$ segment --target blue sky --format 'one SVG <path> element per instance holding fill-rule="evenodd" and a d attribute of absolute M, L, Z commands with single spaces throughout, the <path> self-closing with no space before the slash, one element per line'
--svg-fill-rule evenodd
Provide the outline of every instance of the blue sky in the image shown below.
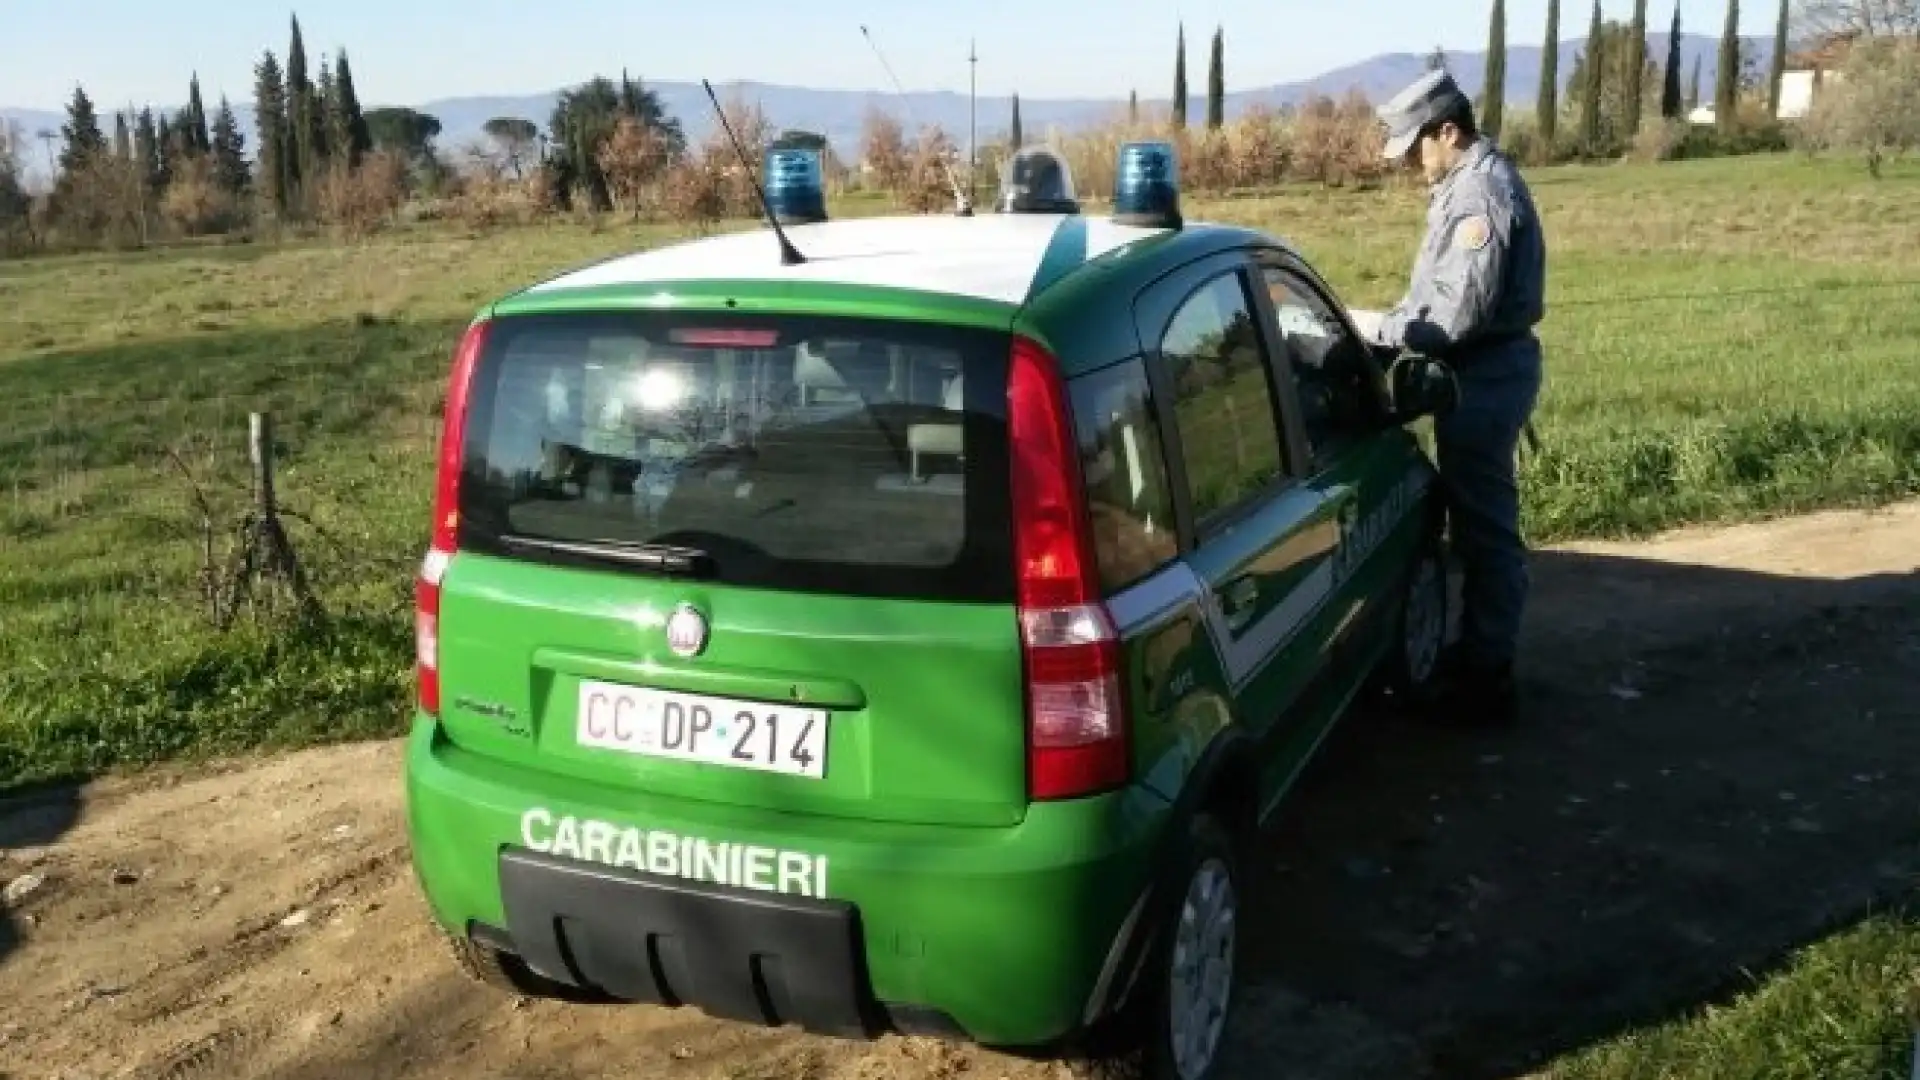
<path fill-rule="evenodd" d="M 886 79 L 858 30 L 868 24 L 903 83 L 912 89 L 965 89 L 967 39 L 978 39 L 981 93 L 1019 92 L 1028 97 L 1119 96 L 1135 85 L 1146 95 L 1168 92 L 1175 21 L 1188 25 L 1190 86 L 1203 89 L 1208 37 L 1216 24 L 1225 25 L 1229 88 L 1288 82 L 1382 52 L 1484 47 L 1488 0 L 1074 0 L 980 0 L 943 4 L 897 0 L 736 0 L 723 4 L 564 0 L 565 19 L 540 15 L 535 0 L 328 0 L 308 5 L 301 19 L 309 56 L 346 46 L 363 102 L 413 104 L 447 96 L 541 92 L 625 67 L 639 77 L 672 80 L 745 78 L 813 87 L 884 88 Z M 0 37 L 0 106 L 57 109 L 80 81 L 104 111 L 125 102 L 179 105 L 190 72 L 197 69 L 210 102 L 223 92 L 240 101 L 250 96 L 251 64 L 268 47 L 284 60 L 290 9 L 249 0 L 170 0 L 161 18 L 143 0 L 3 0 L 8 10 Z M 1538 43 L 1544 32 L 1546 0 L 1509 0 L 1509 43 Z M 1688 31 L 1717 35 L 1725 12 L 1720 0 L 1682 0 Z M 1562 37 L 1583 35 L 1590 8 L 1582 0 L 1563 0 Z M 1743 4 L 1743 33 L 1767 34 L 1775 14 L 1771 4 Z M 1664 30 L 1673 0 L 1650 0 L 1650 24 Z M 1630 16 L 1632 0 L 1602 0 L 1607 15 Z"/>

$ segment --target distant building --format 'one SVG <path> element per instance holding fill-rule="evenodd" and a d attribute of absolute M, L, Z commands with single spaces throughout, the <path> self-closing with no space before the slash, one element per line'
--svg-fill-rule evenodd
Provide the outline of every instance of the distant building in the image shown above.
<path fill-rule="evenodd" d="M 1840 77 L 1838 70 L 1845 62 L 1857 32 L 1849 31 L 1829 35 L 1805 48 L 1788 53 L 1783 76 L 1777 117 L 1781 119 L 1800 119 L 1808 115 L 1822 86 Z"/>

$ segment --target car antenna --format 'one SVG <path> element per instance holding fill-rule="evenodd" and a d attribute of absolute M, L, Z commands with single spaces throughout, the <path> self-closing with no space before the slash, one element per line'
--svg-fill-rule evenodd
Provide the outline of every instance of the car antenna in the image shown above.
<path fill-rule="evenodd" d="M 912 111 L 908 97 L 866 25 L 862 24 L 860 28 L 886 72 L 910 120 L 918 127 L 919 121 Z M 973 217 L 973 209 L 970 201 L 962 191 L 950 163 L 943 158 L 941 162 L 954 197 L 956 216 Z"/>
<path fill-rule="evenodd" d="M 793 266 L 807 261 L 787 237 L 743 148 L 731 127 L 709 81 L 703 78 L 702 84 L 715 110 L 720 123 L 735 151 L 757 196 L 764 213 L 780 244 L 782 265 Z"/>

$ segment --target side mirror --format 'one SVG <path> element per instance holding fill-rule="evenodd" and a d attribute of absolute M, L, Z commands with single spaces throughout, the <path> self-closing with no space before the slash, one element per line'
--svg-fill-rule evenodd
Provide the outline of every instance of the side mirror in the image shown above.
<path fill-rule="evenodd" d="M 1459 404 L 1460 393 L 1457 376 L 1445 362 L 1429 356 L 1415 353 L 1403 353 L 1390 364 L 1386 378 L 1394 422 L 1403 424 L 1427 416 L 1445 416 Z"/>

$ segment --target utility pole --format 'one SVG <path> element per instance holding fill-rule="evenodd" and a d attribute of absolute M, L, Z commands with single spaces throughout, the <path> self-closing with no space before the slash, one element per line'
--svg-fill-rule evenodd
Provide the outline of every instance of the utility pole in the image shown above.
<path fill-rule="evenodd" d="M 969 170 L 968 199 L 970 205 L 977 201 L 977 66 L 978 60 L 976 42 L 970 38 L 969 61 L 970 65 L 969 136 Z"/>

